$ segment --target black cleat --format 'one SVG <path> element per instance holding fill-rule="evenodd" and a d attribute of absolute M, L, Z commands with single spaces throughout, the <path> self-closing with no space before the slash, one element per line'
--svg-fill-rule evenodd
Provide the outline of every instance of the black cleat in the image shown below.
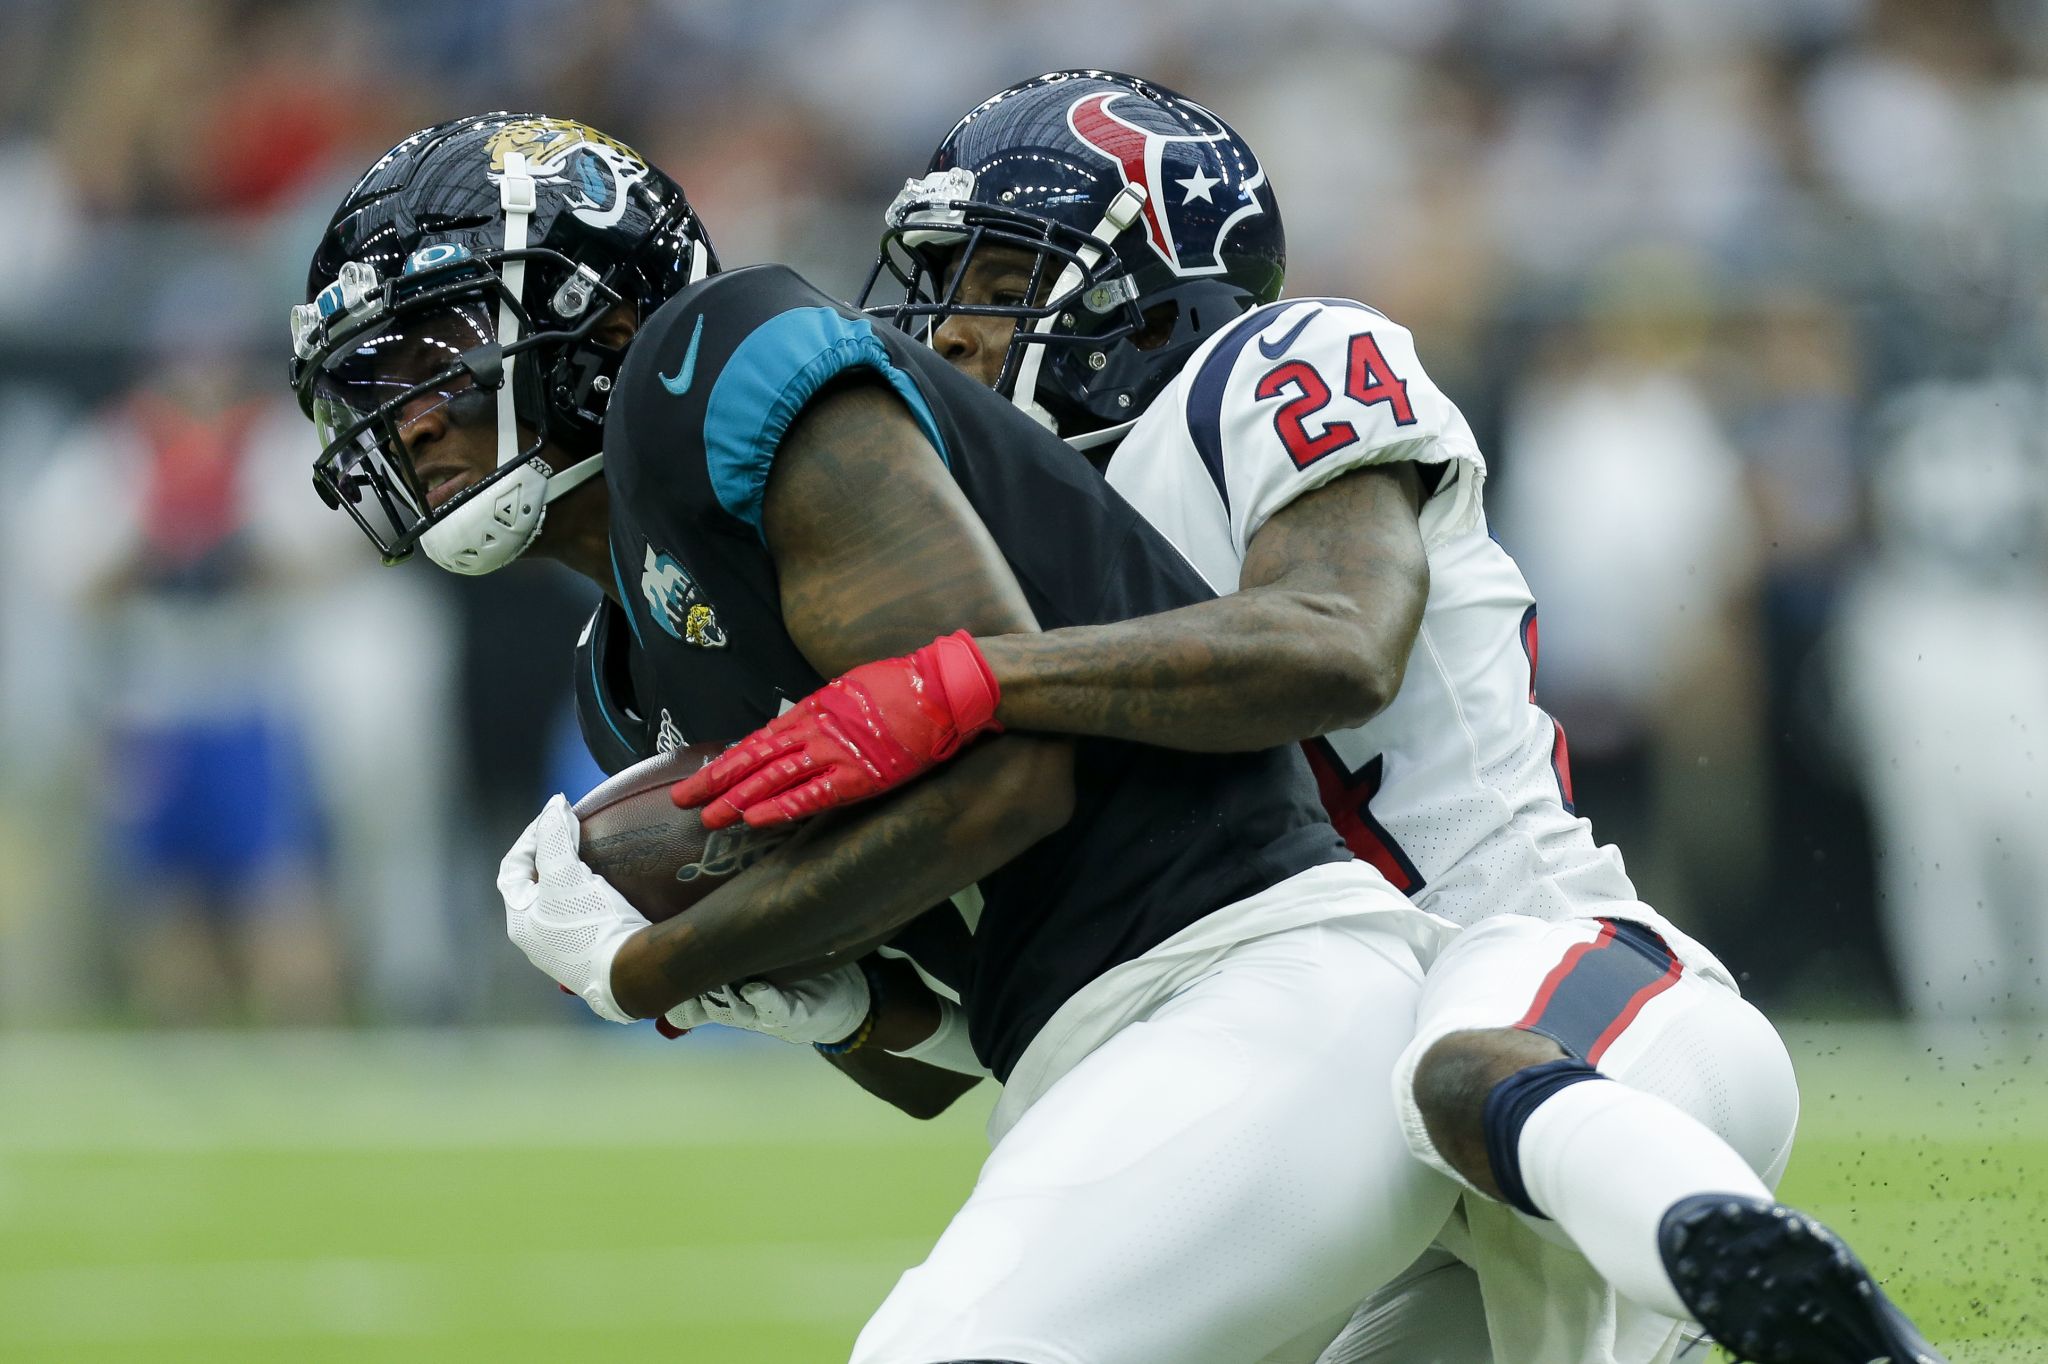
<path fill-rule="evenodd" d="M 1740 1359 L 1759 1364 L 1948 1364 L 1886 1297 L 1853 1253 L 1826 1227 L 1792 1208 L 1747 1196 L 1722 1194 L 1691 1197 L 1673 1206 L 1664 1216 L 1659 1235 L 1660 1254 L 1680 1297 L 1715 1341 Z"/>

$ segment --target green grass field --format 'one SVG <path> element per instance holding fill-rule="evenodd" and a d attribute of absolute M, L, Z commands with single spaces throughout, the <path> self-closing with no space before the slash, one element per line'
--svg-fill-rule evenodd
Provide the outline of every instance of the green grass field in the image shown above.
<path fill-rule="evenodd" d="M 817 1063 L 773 1048 L 666 1044 L 594 1030 L 436 1034 L 0 1037 L 0 1361 L 33 1361 L 738 1361 L 778 1364 L 841 1360 L 866 1313 L 924 1249 L 973 1180 L 988 1099 L 978 1095 L 936 1124 L 899 1119 Z M 1888 1031 L 1839 1027 L 1803 1030 L 1796 1038 L 1808 1108 L 1787 1191 L 1846 1231 L 1958 1362 L 2048 1359 L 2048 1063 L 2017 1049 L 1938 1057 Z"/>

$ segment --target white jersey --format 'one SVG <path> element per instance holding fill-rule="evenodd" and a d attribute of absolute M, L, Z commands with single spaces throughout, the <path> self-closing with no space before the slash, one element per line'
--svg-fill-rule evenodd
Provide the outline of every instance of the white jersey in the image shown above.
<path fill-rule="evenodd" d="M 1422 370 L 1410 332 L 1364 304 L 1342 299 L 1294 299 L 1259 307 L 1206 343 L 1124 437 L 1105 470 L 1111 484 L 1179 548 L 1219 594 L 1237 590 L 1246 547 L 1266 520 L 1297 497 L 1361 466 L 1399 461 L 1443 467 L 1420 521 L 1431 576 L 1423 620 L 1397 698 L 1368 724 L 1306 744 L 1331 818 L 1351 846 L 1421 907 L 1462 925 L 1508 911 L 1548 919 L 1607 913 L 1664 923 L 1638 901 L 1616 849 L 1595 844 L 1589 823 L 1573 815 L 1564 732 L 1535 702 L 1536 616 L 1533 595 L 1514 561 L 1486 531 L 1481 495 L 1487 468 L 1465 419 Z"/>

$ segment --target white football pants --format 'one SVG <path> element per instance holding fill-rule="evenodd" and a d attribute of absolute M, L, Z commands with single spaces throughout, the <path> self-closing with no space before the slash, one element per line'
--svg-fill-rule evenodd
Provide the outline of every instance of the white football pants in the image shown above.
<path fill-rule="evenodd" d="M 1458 1189 L 1409 1155 L 1388 1081 L 1412 1032 L 1423 973 L 1416 949 L 1381 914 L 1297 926 L 1229 947 L 1209 969 L 1120 1029 L 1052 1084 L 996 1144 L 971 1195 L 922 1266 L 909 1270 L 858 1339 L 853 1364 L 935 1364 L 963 1359 L 1022 1364 L 1247 1364 L 1268 1358 L 1306 1364 L 1335 1327 L 1303 1343 L 1319 1322 L 1340 1321 L 1365 1292 L 1406 1270 L 1442 1228 Z"/>
<path fill-rule="evenodd" d="M 1799 1102 L 1787 1049 L 1768 1021 L 1730 986 L 1678 959 L 1661 975 L 1595 918 L 1548 921 L 1504 914 L 1465 930 L 1431 965 L 1423 988 L 1414 1039 L 1397 1067 L 1394 1096 L 1416 1157 L 1453 1178 L 1460 1178 L 1432 1145 L 1413 1093 L 1414 1069 L 1431 1045 L 1452 1032 L 1533 1024 L 1616 1081 L 1660 1096 L 1728 1141 L 1766 1184 L 1775 1187 L 1788 1161 Z M 1444 1241 L 1468 1267 L 1463 1270 L 1432 1259 L 1417 1268 L 1436 1271 L 1395 1283 L 1369 1300 L 1323 1358 L 1324 1364 L 1479 1364 L 1467 1314 L 1477 1291 L 1502 1364 L 1651 1364 L 1675 1350 L 1680 1324 L 1618 1296 L 1550 1221 L 1533 1219 L 1472 1190 Z"/>

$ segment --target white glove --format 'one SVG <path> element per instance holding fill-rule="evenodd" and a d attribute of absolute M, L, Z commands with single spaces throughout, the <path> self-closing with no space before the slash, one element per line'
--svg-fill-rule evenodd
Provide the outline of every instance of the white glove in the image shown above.
<path fill-rule="evenodd" d="M 625 941 L 650 923 L 625 898 L 579 859 L 580 827 L 565 796 L 556 794 L 502 860 L 497 884 L 505 903 L 507 934 L 537 968 L 583 999 L 599 1017 L 619 1024 L 634 1021 L 613 999 L 610 976 L 614 958 Z"/>
<path fill-rule="evenodd" d="M 681 1031 L 711 1023 L 761 1033 L 794 1044 L 836 1043 L 854 1034 L 866 1020 L 872 1003 L 865 975 L 858 965 L 849 965 L 784 988 L 762 979 L 741 982 L 683 1002 L 664 1015 L 668 1024 Z"/>

